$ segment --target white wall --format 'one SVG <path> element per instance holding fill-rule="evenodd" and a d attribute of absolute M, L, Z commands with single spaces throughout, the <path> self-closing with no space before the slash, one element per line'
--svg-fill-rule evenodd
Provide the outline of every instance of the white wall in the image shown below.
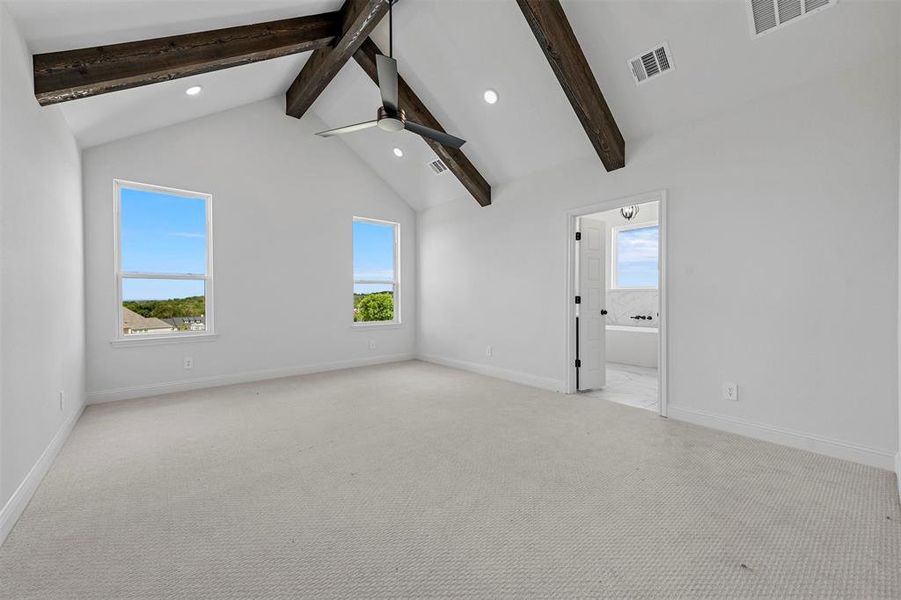
<path fill-rule="evenodd" d="M 415 217 L 412 210 L 338 140 L 314 137 L 313 132 L 327 128 L 310 113 L 299 121 L 284 115 L 283 98 L 249 105 L 84 151 L 88 383 L 89 401 L 101 401 L 413 356 L 415 349 Z M 213 194 L 215 325 L 219 337 L 212 341 L 122 348 L 111 346 L 116 327 L 116 296 L 113 260 L 113 180 L 117 178 Z M 356 330 L 352 327 L 352 217 L 356 215 L 396 221 L 401 224 L 403 326 L 396 328 Z M 192 372 L 182 368 L 185 355 L 195 359 Z"/>
<path fill-rule="evenodd" d="M 3 330 L 0 339 L 0 496 L 0 543 L 20 513 L 82 407 L 84 392 L 84 291 L 80 153 L 58 108 L 40 108 L 33 96 L 31 57 L 11 18 L 0 5 L 0 214 L 0 321 Z M 64 409 L 60 410 L 58 392 L 64 392 Z"/>
<path fill-rule="evenodd" d="M 899 370 L 898 427 L 898 451 L 895 458 L 895 463 L 896 481 L 899 494 L 899 498 L 901 498 L 901 233 L 899 233 L 899 311 L 898 316 Z M 901 113 L 901 58 L 899 59 L 898 63 L 899 81 L 899 113 Z M 899 206 L 901 208 L 901 156 L 899 156 Z M 899 34 L 897 55 L 901 57 L 901 32 Z M 899 209 L 899 232 L 901 232 L 901 209 Z M 901 126 L 899 126 L 899 135 L 901 135 Z M 901 17 L 898 22 L 901 23 Z"/>
<path fill-rule="evenodd" d="M 630 141 L 626 168 L 606 174 L 596 158 L 572 163 L 495 188 L 493 205 L 484 209 L 462 200 L 435 207 L 420 215 L 420 346 L 424 357 L 560 389 L 565 379 L 566 251 L 566 210 L 665 187 L 669 192 L 669 354 L 671 415 L 890 468 L 898 445 L 898 204 L 898 84 L 895 57 L 738 106 L 735 111 L 643 141 Z M 739 382 L 740 402 L 720 400 L 723 381 Z M 493 357 L 485 357 L 487 344 L 493 345 Z"/>

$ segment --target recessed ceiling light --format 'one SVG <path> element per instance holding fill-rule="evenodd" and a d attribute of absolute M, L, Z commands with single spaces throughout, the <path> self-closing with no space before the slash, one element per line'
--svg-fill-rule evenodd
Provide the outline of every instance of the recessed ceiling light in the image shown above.
<path fill-rule="evenodd" d="M 202 87 L 200 86 L 193 86 L 188 88 L 185 92 L 186 94 L 190 96 L 194 96 L 198 95 L 202 91 Z"/>
<path fill-rule="evenodd" d="M 492 89 L 487 89 L 483 94 L 484 101 L 489 104 L 494 104 L 498 102 L 499 97 L 496 91 Z"/>
<path fill-rule="evenodd" d="M 393 150 L 394 155 L 399 158 L 403 157 L 404 153 L 400 148 L 396 147 Z"/>

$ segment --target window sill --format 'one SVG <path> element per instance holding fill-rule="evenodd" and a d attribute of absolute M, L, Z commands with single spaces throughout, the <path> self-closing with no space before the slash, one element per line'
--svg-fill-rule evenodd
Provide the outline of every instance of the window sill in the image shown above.
<path fill-rule="evenodd" d="M 383 322 L 361 322 L 363 323 L 356 322 L 351 324 L 351 329 L 356 330 L 385 329 L 399 329 L 403 327 L 403 323 L 395 321 L 387 321 Z"/>
<path fill-rule="evenodd" d="M 196 342 L 204 342 L 213 341 L 218 338 L 218 334 L 212 333 L 199 333 L 195 334 L 169 335 L 163 336 L 125 338 L 113 340 L 109 343 L 114 347 L 130 347 L 174 344 Z"/>

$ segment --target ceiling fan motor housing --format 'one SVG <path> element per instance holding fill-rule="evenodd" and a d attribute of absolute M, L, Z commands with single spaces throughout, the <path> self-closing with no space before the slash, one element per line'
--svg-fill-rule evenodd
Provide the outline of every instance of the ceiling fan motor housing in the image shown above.
<path fill-rule="evenodd" d="M 406 120 L 404 111 L 401 109 L 394 114 L 385 109 L 385 107 L 380 107 L 378 110 L 378 127 L 384 131 L 393 132 L 397 132 L 404 129 Z"/>

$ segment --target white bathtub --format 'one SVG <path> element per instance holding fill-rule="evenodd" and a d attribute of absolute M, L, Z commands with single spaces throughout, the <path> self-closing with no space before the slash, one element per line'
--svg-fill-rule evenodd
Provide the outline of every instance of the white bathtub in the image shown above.
<path fill-rule="evenodd" d="M 611 362 L 653 368 L 658 368 L 658 342 L 659 336 L 657 328 L 608 325 L 606 329 L 606 360 Z"/>

